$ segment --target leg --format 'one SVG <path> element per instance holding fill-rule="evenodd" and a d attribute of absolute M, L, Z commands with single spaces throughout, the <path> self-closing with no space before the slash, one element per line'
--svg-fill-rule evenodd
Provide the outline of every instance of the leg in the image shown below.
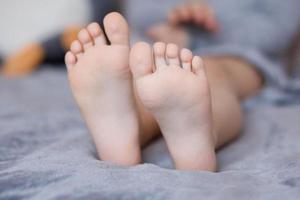
<path fill-rule="evenodd" d="M 111 161 L 124 165 L 132 165 L 140 163 L 139 126 L 133 91 L 133 87 L 131 73 L 129 67 L 129 33 L 128 26 L 124 18 L 119 13 L 111 13 L 105 17 L 104 22 L 105 30 L 111 45 L 107 45 L 106 39 L 99 25 L 95 23 L 90 24 L 87 28 L 81 30 L 78 35 L 78 39 L 71 46 L 71 51 L 66 54 L 66 62 L 71 89 L 94 140 L 99 155 L 102 160 Z"/>
<path fill-rule="evenodd" d="M 209 85 L 211 92 L 213 117 L 214 123 L 214 129 L 218 137 L 217 148 L 222 146 L 237 137 L 242 127 L 243 115 L 241 108 L 241 101 L 253 95 L 261 89 L 262 85 L 262 79 L 258 73 L 254 70 L 252 66 L 240 60 L 233 58 L 226 57 L 222 58 L 204 58 Z M 160 131 L 156 121 L 150 113 L 145 111 L 141 102 L 138 110 L 142 110 L 143 124 L 146 129 L 141 134 L 141 143 L 145 145 L 150 141 L 160 135 Z M 242 78 L 238 75 L 243 74 Z M 230 114 L 231 118 L 226 117 Z"/>
<path fill-rule="evenodd" d="M 254 68 L 253 66 L 235 58 L 226 57 L 220 58 L 215 57 L 213 58 L 204 58 L 204 63 L 205 61 L 208 80 L 211 92 L 214 127 L 214 131 L 217 139 L 216 144 L 216 149 L 231 141 L 238 136 L 242 128 L 243 120 L 243 113 L 241 107 L 241 102 L 246 99 L 252 96 L 260 90 L 262 86 L 262 78 Z M 243 74 L 243 76 L 239 75 Z"/>
<path fill-rule="evenodd" d="M 212 114 L 213 128 L 212 134 L 214 139 L 214 143 L 213 147 L 216 148 L 230 141 L 238 135 L 242 125 L 242 114 L 240 106 L 240 101 L 258 91 L 261 85 L 260 77 L 257 74 L 250 66 L 236 59 L 220 58 L 207 58 L 205 61 L 208 67 L 206 67 L 208 84 L 211 91 Z M 131 62 L 133 74 L 152 74 L 153 69 L 144 67 L 147 65 L 151 66 L 153 63 L 149 54 L 151 55 L 148 45 L 139 44 L 132 49 Z M 159 135 L 158 127 L 151 115 L 150 116 L 143 117 L 147 119 L 143 123 L 147 125 L 147 131 L 141 133 L 142 135 L 142 142 L 147 143 L 150 139 Z M 178 161 L 173 155 L 175 163 L 178 168 L 191 169 L 195 168 L 200 169 L 214 170 L 213 164 L 210 166 L 199 165 L 196 167 L 190 163 Z M 186 58 L 182 57 L 181 60 L 188 60 L 189 54 Z M 242 73 L 244 75 L 242 80 L 239 75 Z M 176 90 L 180 93 L 178 89 L 181 86 L 176 86 Z M 163 93 L 167 93 L 168 89 L 165 89 Z M 210 156 L 209 160 L 213 160 L 213 156 Z M 141 113 L 147 116 L 148 113 Z M 170 80 L 165 79 L 165 83 Z M 149 89 L 146 93 L 151 93 Z M 150 123 L 152 126 L 148 127 Z M 150 94 L 153 98 L 153 94 Z M 190 128 L 186 128 L 187 131 Z M 205 163 L 208 163 L 206 159 Z"/>

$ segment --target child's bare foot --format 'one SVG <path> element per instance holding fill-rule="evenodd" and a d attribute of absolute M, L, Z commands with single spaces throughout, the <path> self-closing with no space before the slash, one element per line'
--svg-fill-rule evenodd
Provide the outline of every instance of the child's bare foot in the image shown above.
<path fill-rule="evenodd" d="M 212 122 L 211 99 L 210 93 L 203 63 L 200 57 L 193 57 L 192 52 L 186 49 L 181 50 L 179 55 L 179 50 L 177 46 L 173 44 L 156 43 L 154 46 L 154 59 L 152 55 L 152 50 L 148 44 L 144 43 L 137 43 L 131 51 L 130 60 L 130 65 L 133 73 L 138 94 L 144 105 L 151 111 L 158 122 L 162 132 L 166 140 L 168 147 L 173 158 L 177 169 L 192 170 L 207 170 L 212 171 L 216 170 L 215 139 L 212 132 Z"/>
<path fill-rule="evenodd" d="M 78 40 L 74 41 L 71 46 L 71 51 L 66 54 L 66 62 L 71 89 L 85 119 L 88 127 L 94 139 L 99 155 L 102 160 L 112 161 L 124 165 L 133 165 L 140 162 L 140 155 L 138 119 L 134 101 L 133 86 L 131 74 L 129 67 L 129 33 L 128 26 L 124 18 L 119 13 L 111 13 L 105 17 L 104 22 L 105 31 L 111 44 L 107 45 L 106 39 L 99 25 L 95 23 L 90 24 L 87 28 L 81 30 L 78 35 Z"/>

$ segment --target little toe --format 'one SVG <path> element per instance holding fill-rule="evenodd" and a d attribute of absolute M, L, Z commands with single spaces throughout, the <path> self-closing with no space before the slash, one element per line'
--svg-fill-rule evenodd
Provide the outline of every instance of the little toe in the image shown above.
<path fill-rule="evenodd" d="M 152 73 L 152 71 L 154 63 L 153 59 L 152 50 L 149 44 L 142 42 L 135 44 L 132 49 L 130 55 L 130 64 L 131 70 L 135 79 L 137 79 L 144 76 Z"/>
<path fill-rule="evenodd" d="M 77 60 L 75 55 L 70 51 L 68 51 L 65 56 L 65 63 L 67 67 L 68 71 L 69 70 L 74 67 L 74 64 L 75 66 Z"/>
<path fill-rule="evenodd" d="M 87 26 L 87 30 L 92 38 L 93 38 L 95 44 L 98 45 L 105 45 L 106 43 L 106 39 L 101 28 L 99 24 L 95 22 L 92 23 Z"/>
<path fill-rule="evenodd" d="M 72 42 L 70 49 L 71 51 L 77 58 L 78 59 L 82 56 L 84 51 L 83 52 L 83 47 L 81 43 L 77 40 L 73 41 L 75 42 Z"/>
<path fill-rule="evenodd" d="M 191 71 L 192 67 L 192 64 L 193 54 L 190 50 L 186 49 L 182 49 L 181 52 L 181 56 L 180 54 L 183 69 L 188 70 L 186 71 Z"/>
<path fill-rule="evenodd" d="M 92 38 L 89 33 L 86 29 L 82 29 L 78 34 L 78 38 L 82 45 L 83 45 L 83 49 L 86 50 L 89 48 L 93 46 L 93 42 Z"/>
<path fill-rule="evenodd" d="M 168 44 L 167 46 L 166 55 L 168 62 L 168 64 L 172 66 L 176 66 L 180 67 L 179 50 L 178 46 L 174 44 Z"/>
<path fill-rule="evenodd" d="M 105 31 L 109 40 L 112 45 L 124 45 L 128 46 L 129 44 L 129 29 L 127 21 L 126 21 L 122 15 L 116 12 L 115 12 L 108 14 L 104 19 L 104 23 Z"/>
<path fill-rule="evenodd" d="M 201 57 L 197 56 L 194 56 L 194 57 L 192 61 L 192 68 L 193 72 L 197 75 L 201 75 L 201 74 L 205 73 L 204 63 Z"/>
<path fill-rule="evenodd" d="M 166 48 L 166 44 L 161 42 L 158 42 L 154 44 L 153 47 L 155 62 L 156 69 L 159 70 L 163 69 L 167 67 L 166 58 L 165 60 Z"/>

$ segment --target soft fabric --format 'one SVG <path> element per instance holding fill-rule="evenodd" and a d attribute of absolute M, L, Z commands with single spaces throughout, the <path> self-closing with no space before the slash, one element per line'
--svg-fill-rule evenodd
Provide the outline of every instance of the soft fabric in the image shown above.
<path fill-rule="evenodd" d="M 196 37 L 194 32 L 194 37 L 196 45 L 195 51 L 202 55 L 228 55 L 240 57 L 256 66 L 262 73 L 266 81 L 265 84 L 271 87 L 269 93 L 273 93 L 271 101 L 275 103 L 282 103 L 288 98 L 292 99 L 296 98 L 300 98 L 300 82 L 287 75 L 288 68 L 286 60 L 288 51 L 295 41 L 300 29 L 300 0 L 245 0 L 241 1 L 235 0 L 209 0 L 208 2 L 214 9 L 221 26 L 221 33 L 214 36 L 210 36 L 202 33 L 200 37 Z"/>
<path fill-rule="evenodd" d="M 220 173 L 200 172 L 186 172 L 173 170 L 171 160 L 163 140 L 159 139 L 144 149 L 143 153 L 144 163 L 135 167 L 127 168 L 110 163 L 100 161 L 96 155 L 96 151 L 72 98 L 68 87 L 66 74 L 61 71 L 41 71 L 29 77 L 15 81 L 0 79 L 0 199 L 30 199 L 34 200 L 73 199 L 128 199 L 132 200 L 149 199 L 163 200 L 202 199 L 231 199 L 294 200 L 300 198 L 300 126 L 299 121 L 300 105 L 294 105 L 279 107 L 256 102 L 256 108 L 249 107 L 247 112 L 245 129 L 244 133 L 237 141 L 221 150 L 218 154 L 220 165 Z"/>
<path fill-rule="evenodd" d="M 127 168 L 99 160 L 94 146 L 68 88 L 66 74 L 60 71 L 42 71 L 29 77 L 15 81 L 0 79 L 0 199 L 111 199 L 155 199 L 159 200 L 206 199 L 236 199 L 289 200 L 300 199 L 300 131 L 299 116 L 300 110 L 299 99 L 293 98 L 294 90 L 288 91 L 274 92 L 269 87 L 257 98 L 248 103 L 244 133 L 236 142 L 219 151 L 218 156 L 220 164 L 220 173 L 176 171 L 172 169 L 172 163 L 165 144 L 162 139 L 155 141 L 143 150 L 144 163 L 138 166 Z M 139 13 L 140 18 L 135 18 L 134 12 L 128 15 L 132 24 L 138 24 L 138 20 L 144 21 L 148 20 L 149 25 L 161 21 L 165 12 L 174 2 L 157 0 L 147 1 L 135 0 L 143 3 L 149 11 L 135 9 Z M 267 99 L 275 99 L 281 99 L 285 104 L 280 106 L 268 103 Z M 139 24 L 133 29 L 145 30 L 147 23 Z"/>
<path fill-rule="evenodd" d="M 241 58 L 252 64 L 260 70 L 263 74 L 269 87 L 267 95 L 270 102 L 278 104 L 283 104 L 290 103 L 295 98 L 300 98 L 300 81 L 287 76 L 286 69 L 287 69 L 286 54 L 300 30 L 300 0 L 295 0 L 205 0 L 213 8 L 221 27 L 220 33 L 216 34 L 210 34 L 198 28 L 191 28 L 192 44 L 193 52 L 201 56 L 209 55 L 224 56 L 222 55 L 235 56 Z M 166 20 L 167 12 L 177 4 L 183 3 L 183 0 L 154 0 L 150 1 L 128 0 L 129 3 L 127 15 L 132 25 L 134 32 L 140 32 L 140 36 L 151 26 Z"/>

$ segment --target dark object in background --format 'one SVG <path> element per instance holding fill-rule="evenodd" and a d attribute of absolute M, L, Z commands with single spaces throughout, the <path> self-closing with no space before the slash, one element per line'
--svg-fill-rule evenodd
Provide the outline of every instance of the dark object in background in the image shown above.
<path fill-rule="evenodd" d="M 65 30 L 65 33 L 61 33 L 54 36 L 45 41 L 42 42 L 42 45 L 45 51 L 45 62 L 56 63 L 62 63 L 64 60 L 64 55 L 66 51 L 70 46 L 70 41 L 74 41 L 77 35 L 77 33 L 80 29 L 80 27 L 77 27 L 77 30 L 74 26 L 73 30 Z M 92 14 L 92 18 L 91 21 L 94 21 L 99 23 L 102 28 L 103 26 L 103 18 L 109 13 L 115 11 L 120 11 L 120 6 L 119 1 L 115 0 L 90 0 L 92 11 L 91 9 Z"/>
<path fill-rule="evenodd" d="M 78 32 L 80 31 L 81 27 L 77 26 L 73 27 L 67 27 L 62 33 L 58 33 L 55 35 L 39 43 L 29 44 L 23 48 L 18 52 L 14 55 L 4 60 L 4 63 L 2 71 L 3 74 L 10 77 L 26 75 L 29 74 L 38 69 L 41 63 L 46 62 L 54 64 L 62 64 L 64 61 L 64 54 L 69 48 L 71 44 L 77 37 Z M 103 27 L 102 21 L 106 14 L 115 11 L 120 11 L 121 5 L 121 0 L 90 0 L 92 17 L 91 21 L 97 22 Z M 57 67 L 61 67 L 63 65 L 56 65 Z"/>

